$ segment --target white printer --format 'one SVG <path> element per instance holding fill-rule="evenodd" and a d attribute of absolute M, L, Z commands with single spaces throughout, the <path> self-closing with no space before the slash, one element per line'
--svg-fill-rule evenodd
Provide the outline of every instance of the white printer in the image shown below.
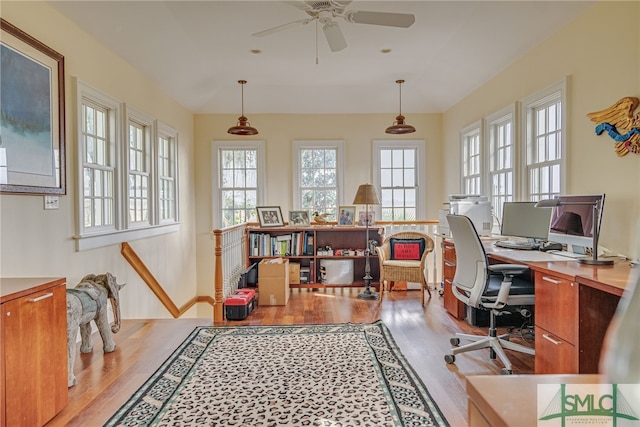
<path fill-rule="evenodd" d="M 487 196 L 477 195 L 471 195 L 455 194 L 449 196 L 449 201 L 444 203 L 448 208 L 439 210 L 438 234 L 446 237 L 450 237 L 450 233 L 448 223 L 446 219 L 446 214 L 453 214 L 464 215 L 470 218 L 476 229 L 479 235 L 490 235 L 493 227 L 492 209 Z"/>

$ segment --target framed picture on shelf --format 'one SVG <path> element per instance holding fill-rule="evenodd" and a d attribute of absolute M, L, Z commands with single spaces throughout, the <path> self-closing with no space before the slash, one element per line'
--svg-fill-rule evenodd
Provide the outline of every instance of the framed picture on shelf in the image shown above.
<path fill-rule="evenodd" d="M 66 194 L 65 151 L 65 96 L 64 56 L 6 21 L 0 18 L 2 78 L 0 82 L 0 90 L 2 97 L 0 112 L 2 119 L 0 126 L 0 192 L 5 193 L 58 194 Z"/>
<path fill-rule="evenodd" d="M 359 211 L 358 216 L 358 226 L 366 226 L 368 221 L 368 225 L 369 226 L 371 226 L 375 224 L 375 212 L 373 211 Z M 367 219 L 367 212 L 368 214 L 368 220 Z"/>
<path fill-rule="evenodd" d="M 261 227 L 275 227 L 284 226 L 284 223 L 282 215 L 280 206 L 262 206 L 260 207 L 256 207 L 259 221 Z"/>
<path fill-rule="evenodd" d="M 338 226 L 351 226 L 355 225 L 355 216 L 356 210 L 355 206 L 339 206 L 338 213 Z"/>
<path fill-rule="evenodd" d="M 289 226 L 302 227 L 306 227 L 310 226 L 310 219 L 308 211 L 289 211 Z"/>

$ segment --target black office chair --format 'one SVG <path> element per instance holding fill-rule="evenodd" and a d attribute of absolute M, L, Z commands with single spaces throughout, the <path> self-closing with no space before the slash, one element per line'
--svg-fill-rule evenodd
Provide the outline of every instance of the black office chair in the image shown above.
<path fill-rule="evenodd" d="M 507 334 L 498 336 L 496 330 L 496 317 L 507 312 L 505 306 L 522 306 L 533 305 L 535 301 L 533 282 L 527 277 L 529 269 L 526 265 L 510 264 L 488 264 L 485 250 L 473 224 L 468 217 L 461 215 L 446 215 L 456 250 L 456 272 L 453 280 L 452 291 L 457 298 L 471 307 L 490 311 L 490 323 L 488 336 L 482 336 L 458 333 L 450 341 L 453 347 L 450 354 L 445 355 L 445 361 L 449 364 L 455 363 L 455 354 L 486 348 L 490 348 L 490 356 L 493 360 L 497 355 L 505 366 L 500 372 L 504 374 L 512 374 L 512 365 L 503 349 L 507 349 L 535 355 L 534 349 L 526 346 L 510 342 Z M 469 344 L 458 346 L 461 339 L 470 340 Z"/>

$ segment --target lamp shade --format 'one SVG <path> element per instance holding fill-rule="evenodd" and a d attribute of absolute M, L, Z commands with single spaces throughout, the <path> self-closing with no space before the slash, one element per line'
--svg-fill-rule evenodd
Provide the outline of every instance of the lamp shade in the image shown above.
<path fill-rule="evenodd" d="M 380 203 L 375 186 L 372 184 L 361 184 L 358 188 L 357 192 L 354 198 L 353 204 L 364 205 L 379 205 Z"/>

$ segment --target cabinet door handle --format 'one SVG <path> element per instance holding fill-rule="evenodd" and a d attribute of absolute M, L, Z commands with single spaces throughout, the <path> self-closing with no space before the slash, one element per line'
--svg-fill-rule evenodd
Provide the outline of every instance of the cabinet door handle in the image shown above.
<path fill-rule="evenodd" d="M 554 284 L 560 284 L 563 282 L 560 280 L 554 279 L 546 276 L 542 276 L 542 279 L 545 281 L 547 281 Z"/>
<path fill-rule="evenodd" d="M 45 294 L 35 298 L 28 299 L 28 302 L 33 303 L 38 302 L 45 299 L 49 298 L 53 296 L 53 293 L 47 293 Z"/>
<path fill-rule="evenodd" d="M 543 338 L 544 338 L 549 341 L 556 345 L 558 345 L 562 344 L 562 341 L 559 341 L 552 338 L 547 334 L 543 334 Z"/>

